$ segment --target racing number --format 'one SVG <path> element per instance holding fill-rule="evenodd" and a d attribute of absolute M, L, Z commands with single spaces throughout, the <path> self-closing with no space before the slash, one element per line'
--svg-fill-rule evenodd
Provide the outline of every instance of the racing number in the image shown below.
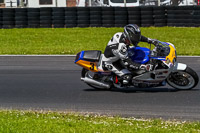
<path fill-rule="evenodd" d="M 90 63 L 91 67 L 89 68 L 92 70 L 94 70 L 94 63 Z"/>

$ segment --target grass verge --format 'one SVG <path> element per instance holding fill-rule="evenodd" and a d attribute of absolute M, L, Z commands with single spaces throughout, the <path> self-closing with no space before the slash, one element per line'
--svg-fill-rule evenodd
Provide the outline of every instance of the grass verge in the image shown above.
<path fill-rule="evenodd" d="M 20 54 L 24 55 L 29 54 L 75 54 L 83 50 L 99 50 L 104 51 L 105 48 L 108 42 L 111 38 L 116 32 L 122 32 L 124 28 L 71 28 L 49 29 L 43 29 L 37 28 L 39 29 L 0 29 L 0 54 Z M 147 28 L 141 28 L 141 31 L 144 36 L 156 39 L 167 42 L 173 43 L 176 47 L 178 55 L 200 55 L 200 36 L 199 38 L 200 32 L 200 28 L 185 28 L 163 27 L 151 27 Z M 148 46 L 143 43 L 139 46 Z"/>
<path fill-rule="evenodd" d="M 18 133 L 22 133 L 26 132 L 33 133 L 61 133 L 76 132 L 80 133 L 85 132 L 89 133 L 106 132 L 112 132 L 116 133 L 129 132 L 145 133 L 149 132 L 156 133 L 176 133 L 178 132 L 183 133 L 187 133 L 191 132 L 193 133 L 200 132 L 200 122 L 172 121 L 164 121 L 159 119 L 153 120 L 147 119 L 125 118 L 115 117 L 111 117 L 92 115 L 85 115 L 69 113 L 44 112 L 40 111 L 41 112 L 25 111 L 13 111 L 0 111 L 0 132 L 5 133 L 3 132 L 11 133 L 9 132 Z"/>

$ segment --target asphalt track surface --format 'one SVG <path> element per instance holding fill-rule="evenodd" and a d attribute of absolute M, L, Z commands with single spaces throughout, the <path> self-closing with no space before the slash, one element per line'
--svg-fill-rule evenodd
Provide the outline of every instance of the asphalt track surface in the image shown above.
<path fill-rule="evenodd" d="M 124 90 L 110 90 L 112 91 L 105 90 L 101 91 L 93 89 L 80 80 L 81 67 L 74 64 L 74 57 L 58 56 L 0 56 L 0 105 L 1 109 L 49 110 L 56 111 L 67 111 L 89 113 L 112 115 L 127 117 L 175 119 L 188 120 L 200 120 L 200 83 L 193 90 L 187 91 L 176 91 L 172 88 L 168 86 L 156 88 L 145 88 L 141 89 L 137 88 Z M 200 77 L 200 57 L 179 57 L 178 62 L 186 63 L 195 70 Z"/>

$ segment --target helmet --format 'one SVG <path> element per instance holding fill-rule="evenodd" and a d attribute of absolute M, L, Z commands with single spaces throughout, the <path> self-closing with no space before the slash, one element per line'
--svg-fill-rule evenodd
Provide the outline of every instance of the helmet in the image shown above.
<path fill-rule="evenodd" d="M 135 46 L 139 43 L 141 36 L 140 28 L 135 24 L 128 24 L 130 25 L 126 25 L 124 28 L 124 34 L 125 38 L 129 40 L 131 44 L 135 45 Z"/>

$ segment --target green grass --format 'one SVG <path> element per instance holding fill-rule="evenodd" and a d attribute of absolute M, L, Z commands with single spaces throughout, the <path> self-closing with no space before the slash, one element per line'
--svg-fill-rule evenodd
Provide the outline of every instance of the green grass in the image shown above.
<path fill-rule="evenodd" d="M 116 32 L 122 32 L 124 28 L 64 28 L 60 29 L 0 29 L 0 54 L 75 54 L 83 50 L 99 50 L 104 51 L 105 48 L 108 42 L 111 38 Z M 141 31 L 144 36 L 175 44 L 179 56 L 180 55 L 200 55 L 200 28 L 185 28 L 163 27 L 159 28 L 152 27 L 148 28 L 141 28 Z M 141 46 L 148 46 L 141 42 Z"/>
<path fill-rule="evenodd" d="M 48 112 L 18 111 L 0 111 L 0 132 L 3 133 L 69 133 L 107 133 L 105 132 L 112 133 L 121 133 L 126 132 L 134 133 L 132 132 L 143 133 L 183 133 L 195 133 L 200 132 L 200 122 L 173 121 L 166 121 L 159 119 L 154 120 L 148 119 L 125 118 L 115 117 L 108 117 L 104 116 L 92 115 L 87 114 L 85 115 L 74 113 L 64 113 Z"/>

